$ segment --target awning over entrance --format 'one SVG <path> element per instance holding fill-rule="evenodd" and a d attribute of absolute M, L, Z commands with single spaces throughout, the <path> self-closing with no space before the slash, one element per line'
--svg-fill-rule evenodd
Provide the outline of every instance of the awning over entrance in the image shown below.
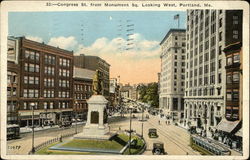
<path fill-rule="evenodd" d="M 222 119 L 220 123 L 218 124 L 216 128 L 219 130 L 226 132 L 231 133 L 234 129 L 239 123 L 241 121 L 227 121 L 226 119 Z"/>
<path fill-rule="evenodd" d="M 242 128 L 236 132 L 235 135 L 241 137 L 242 137 L 243 133 L 242 132 Z"/>

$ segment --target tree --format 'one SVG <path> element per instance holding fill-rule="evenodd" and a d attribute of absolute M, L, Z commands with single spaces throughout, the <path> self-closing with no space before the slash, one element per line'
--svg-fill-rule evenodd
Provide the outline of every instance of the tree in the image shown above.
<path fill-rule="evenodd" d="M 158 108 L 159 104 L 158 86 L 158 84 L 156 83 L 149 83 L 147 86 L 145 85 L 138 86 L 139 93 L 140 95 L 139 100 L 140 100 L 145 103 L 147 103 L 154 107 Z"/>

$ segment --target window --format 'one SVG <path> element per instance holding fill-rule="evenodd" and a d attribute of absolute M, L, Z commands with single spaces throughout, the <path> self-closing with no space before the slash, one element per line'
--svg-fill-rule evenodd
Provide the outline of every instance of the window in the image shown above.
<path fill-rule="evenodd" d="M 232 100 L 235 101 L 239 101 L 239 94 L 238 90 L 233 90 Z"/>
<path fill-rule="evenodd" d="M 233 57 L 234 64 L 235 63 L 239 63 L 240 61 L 240 55 L 239 54 L 235 54 Z"/>
<path fill-rule="evenodd" d="M 34 77 L 30 76 L 29 79 L 29 84 L 34 84 Z"/>
<path fill-rule="evenodd" d="M 35 84 L 39 84 L 39 77 L 35 77 Z"/>
<path fill-rule="evenodd" d="M 219 55 L 221 55 L 222 51 L 222 46 L 219 46 Z"/>
<path fill-rule="evenodd" d="M 175 55 L 175 60 L 177 60 L 177 55 Z"/>
<path fill-rule="evenodd" d="M 177 62 L 174 62 L 174 66 L 177 66 Z"/>
<path fill-rule="evenodd" d="M 226 80 L 227 84 L 231 84 L 232 82 L 232 75 L 231 74 L 227 74 L 226 78 L 228 78 Z"/>
<path fill-rule="evenodd" d="M 222 41 L 222 32 L 220 32 L 219 35 L 219 41 Z"/>
<path fill-rule="evenodd" d="M 233 18 L 233 24 L 236 25 L 239 23 L 239 17 L 236 15 L 234 15 Z"/>
<path fill-rule="evenodd" d="M 232 101 L 232 92 L 227 92 L 227 93 L 226 97 L 227 101 Z"/>
<path fill-rule="evenodd" d="M 227 57 L 227 63 L 228 67 L 230 64 L 231 66 L 233 62 L 232 61 L 232 57 Z"/>
<path fill-rule="evenodd" d="M 24 98 L 28 97 L 28 91 L 29 90 L 25 89 L 23 91 L 23 97 L 26 97 Z"/>
<path fill-rule="evenodd" d="M 219 21 L 219 27 L 222 27 L 222 18 L 220 18 Z"/>
<path fill-rule="evenodd" d="M 221 83 L 222 79 L 221 78 L 221 73 L 219 73 L 218 76 L 218 83 Z"/>
<path fill-rule="evenodd" d="M 234 72 L 233 75 L 233 82 L 235 83 L 239 83 L 239 72 Z"/>
<path fill-rule="evenodd" d="M 29 64 L 29 72 L 35 72 L 35 65 L 33 64 Z"/>
<path fill-rule="evenodd" d="M 28 76 L 24 76 L 24 84 L 28 84 Z"/>
<path fill-rule="evenodd" d="M 222 65 L 221 63 L 221 59 L 219 60 L 218 61 L 218 68 L 220 69 Z"/>
<path fill-rule="evenodd" d="M 238 39 L 239 38 L 239 34 L 238 30 L 233 30 L 233 39 Z"/>
<path fill-rule="evenodd" d="M 177 68 L 174 68 L 174 72 L 177 73 Z"/>

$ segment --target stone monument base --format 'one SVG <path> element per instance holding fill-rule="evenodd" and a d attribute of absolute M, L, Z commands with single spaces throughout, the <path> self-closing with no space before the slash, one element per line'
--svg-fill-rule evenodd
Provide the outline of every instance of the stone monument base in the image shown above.
<path fill-rule="evenodd" d="M 118 133 L 109 132 L 109 128 L 108 125 L 99 126 L 98 124 L 90 124 L 88 125 L 83 128 L 83 132 L 75 135 L 74 138 L 75 139 L 95 139 L 104 140 L 108 140 L 117 134 Z"/>

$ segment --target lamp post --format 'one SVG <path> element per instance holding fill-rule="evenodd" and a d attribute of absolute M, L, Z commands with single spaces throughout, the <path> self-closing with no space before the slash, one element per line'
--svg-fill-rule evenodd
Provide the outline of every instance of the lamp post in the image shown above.
<path fill-rule="evenodd" d="M 31 108 L 32 106 L 32 151 L 31 151 L 33 155 L 35 153 L 34 142 L 34 108 L 35 104 L 32 102 L 33 103 L 30 103 Z"/>
<path fill-rule="evenodd" d="M 131 135 L 132 129 L 131 131 L 132 121 L 132 117 L 131 119 L 132 113 L 132 107 L 129 108 L 130 114 L 130 123 L 129 136 L 129 155 L 131 155 Z"/>
<path fill-rule="evenodd" d="M 75 132 L 77 135 L 77 110 L 78 102 L 76 100 L 75 105 L 76 103 L 75 112 L 75 124 L 76 122 L 75 127 Z"/>

